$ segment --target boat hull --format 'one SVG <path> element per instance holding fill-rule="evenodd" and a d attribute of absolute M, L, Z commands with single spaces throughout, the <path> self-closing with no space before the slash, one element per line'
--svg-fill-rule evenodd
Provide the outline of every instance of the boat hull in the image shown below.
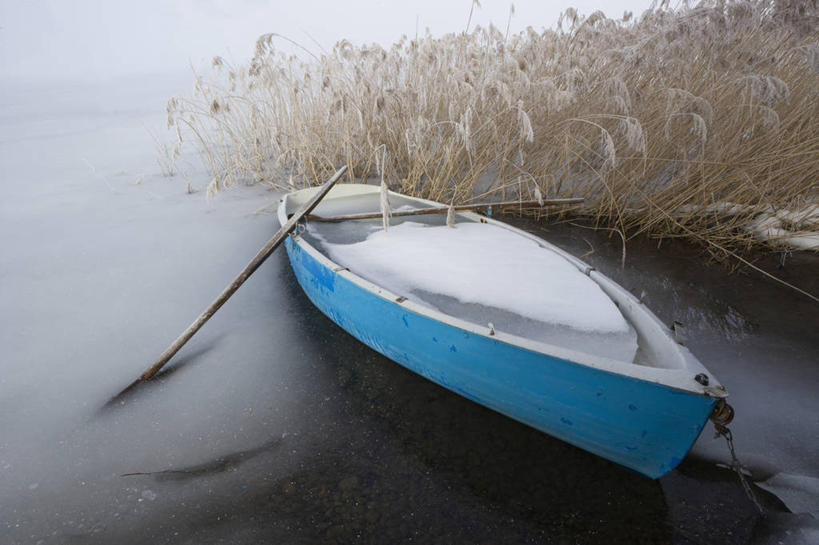
<path fill-rule="evenodd" d="M 452 326 L 406 308 L 398 302 L 369 291 L 328 267 L 308 251 L 309 246 L 297 235 L 287 239 L 286 246 L 292 268 L 303 290 L 316 307 L 347 332 L 383 355 L 422 376 L 463 396 L 555 437 L 653 478 L 662 476 L 678 465 L 699 435 L 715 404 L 715 399 L 678 390 L 660 384 L 594 368 L 530 350 Z"/>

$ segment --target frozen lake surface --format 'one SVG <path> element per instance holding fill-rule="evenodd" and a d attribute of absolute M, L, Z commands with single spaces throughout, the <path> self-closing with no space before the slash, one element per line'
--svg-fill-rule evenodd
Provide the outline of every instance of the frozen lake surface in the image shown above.
<path fill-rule="evenodd" d="M 683 321 L 691 350 L 728 388 L 738 415 L 732 427 L 739 456 L 768 491 L 756 489 L 770 516 L 760 519 L 725 464 L 730 461 L 724 441 L 713 439 L 710 424 L 680 468 L 658 481 L 651 481 L 469 402 L 395 365 L 343 333 L 310 304 L 295 281 L 283 252 L 277 252 L 179 354 L 158 379 L 112 406 L 102 407 L 147 366 L 234 276 L 278 227 L 272 214 L 252 214 L 278 197 L 262 187 L 237 188 L 208 203 L 202 191 L 208 180 L 192 150 L 181 158 L 177 177 L 161 177 L 149 129 L 164 134 L 164 100 L 188 88 L 190 76 L 84 83 L 0 81 L 0 245 L 0 543 L 381 543 L 404 542 L 441 543 L 815 543 L 819 534 L 817 484 L 819 476 L 819 306 L 754 275 L 729 275 L 694 250 L 679 244 L 629 243 L 625 269 L 620 268 L 619 242 L 587 229 L 514 222 L 583 258 L 640 297 L 665 321 Z M 819 292 L 818 255 L 794 255 L 777 271 L 775 257 L 764 263 L 770 270 L 814 293 Z M 186 194 L 186 180 L 200 192 Z"/>

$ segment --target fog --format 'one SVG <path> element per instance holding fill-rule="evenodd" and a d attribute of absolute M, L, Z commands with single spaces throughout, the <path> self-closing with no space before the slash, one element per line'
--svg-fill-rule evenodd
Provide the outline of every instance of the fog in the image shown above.
<path fill-rule="evenodd" d="M 619 243 L 594 232 L 569 233 L 529 223 L 523 226 L 581 256 L 594 243 L 588 262 L 638 294 L 668 323 L 679 318 L 690 326 L 691 349 L 728 387 L 738 414 L 734 427 L 741 458 L 796 515 L 770 495 L 762 500 L 777 515 L 754 531 L 755 512 L 726 465 L 731 461 L 723 442 L 704 432 L 682 467 L 661 481 L 650 481 L 483 408 L 395 365 L 345 334 L 310 304 L 296 283 L 283 252 L 276 252 L 177 356 L 164 375 L 121 403 L 105 406 L 112 396 L 135 378 L 231 279 L 278 227 L 272 215 L 254 213 L 280 196 L 262 186 L 235 188 L 208 202 L 202 190 L 210 180 L 193 149 L 185 149 L 175 178 L 162 177 L 150 131 L 163 132 L 166 100 L 190 87 L 190 71 L 218 54 L 239 63 L 249 57 L 258 34 L 278 31 L 317 52 L 341 39 L 387 44 L 428 27 L 434 35 L 465 28 L 470 2 L 210 2 L 82 2 L 2 2 L 0 15 L 0 310 L 0 543 L 11 543 L 395 542 L 428 538 L 426 542 L 627 542 L 635 534 L 655 542 L 748 542 L 753 531 L 774 543 L 787 534 L 808 543 L 817 536 L 817 426 L 816 309 L 792 293 L 752 276 L 729 276 L 718 266 L 704 266 L 698 253 L 675 255 L 630 244 L 628 267 L 621 269 Z M 510 30 L 549 27 L 569 3 L 517 2 Z M 471 22 L 505 29 L 510 3 L 485 0 Z M 790 258 L 786 272 L 795 283 L 815 281 L 816 259 L 812 254 Z M 607 2 L 609 16 L 644 9 L 649 2 Z M 588 14 L 593 4 L 571 2 Z"/>
<path fill-rule="evenodd" d="M 470 4 L 469 0 L 449 1 L 421 0 L 413 2 L 393 2 L 382 0 L 352 0 L 348 2 L 260 0 L 149 0 L 138 2 L 80 0 L 69 2 L 57 0 L 36 0 L 28 2 L 3 2 L 0 6 L 0 78 L 14 76 L 32 78 L 68 77 L 77 78 L 101 78 L 113 75 L 179 71 L 203 65 L 217 54 L 235 62 L 245 62 L 252 54 L 256 38 L 263 33 L 274 32 L 288 37 L 314 52 L 329 49 L 342 38 L 357 43 L 379 43 L 386 46 L 396 41 L 403 35 L 423 34 L 427 28 L 435 35 L 463 31 L 469 18 Z M 537 30 L 555 25 L 561 11 L 572 5 L 587 15 L 600 8 L 600 2 L 563 0 L 557 2 L 517 1 L 509 30 L 515 32 L 531 26 Z M 505 31 L 511 5 L 509 1 L 485 0 L 474 11 L 470 28 L 491 23 Z M 639 14 L 651 4 L 646 0 L 612 0 L 601 8 L 610 17 L 620 17 L 626 9 Z M 276 47 L 293 52 L 293 46 L 280 40 Z"/>

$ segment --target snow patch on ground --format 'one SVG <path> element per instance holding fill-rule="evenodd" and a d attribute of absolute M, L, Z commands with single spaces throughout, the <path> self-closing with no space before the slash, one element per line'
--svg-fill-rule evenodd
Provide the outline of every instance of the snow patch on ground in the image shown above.
<path fill-rule="evenodd" d="M 682 215 L 695 214 L 713 214 L 729 217 L 744 214 L 751 220 L 747 223 L 743 223 L 742 228 L 759 240 L 769 242 L 773 245 L 798 250 L 819 250 L 819 204 L 810 202 L 801 207 L 793 209 L 776 209 L 769 205 L 748 206 L 726 201 L 703 205 L 682 205 L 677 211 Z"/>
<path fill-rule="evenodd" d="M 799 210 L 786 210 L 782 209 L 763 213 L 752 222 L 749 229 L 758 239 L 771 241 L 778 245 L 790 247 L 801 250 L 819 250 L 819 205 L 813 204 Z"/>

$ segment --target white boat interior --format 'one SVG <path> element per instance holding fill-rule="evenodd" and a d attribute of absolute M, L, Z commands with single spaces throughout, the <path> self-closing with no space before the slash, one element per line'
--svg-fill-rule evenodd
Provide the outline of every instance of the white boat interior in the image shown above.
<path fill-rule="evenodd" d="M 309 221 L 300 236 L 327 259 L 373 285 L 387 290 L 418 309 L 428 309 L 433 315 L 446 315 L 473 326 L 468 329 L 504 339 L 528 340 L 539 346 L 551 346 L 568 354 L 588 356 L 572 359 L 619 372 L 625 363 L 634 369 L 625 374 L 673 383 L 676 387 L 703 392 L 703 387 L 692 380 L 695 374 L 706 370 L 686 348 L 674 342 L 669 330 L 631 294 L 580 260 L 538 238 L 506 224 L 471 212 L 456 213 L 455 229 L 446 226 L 446 213 L 393 217 L 385 234 L 381 218 L 327 222 Z M 312 213 L 322 217 L 380 212 L 378 187 L 354 184 L 337 185 Z M 404 210 L 442 206 L 436 203 L 389 192 L 390 210 Z M 289 195 L 280 214 L 290 215 L 309 197 L 310 189 Z M 509 248 L 510 236 L 528 243 L 523 252 Z M 673 372 L 676 380 L 660 379 L 654 372 Z M 454 239 L 459 247 L 453 256 L 451 243 Z M 514 250 L 523 255 L 509 259 Z M 718 383 L 712 380 L 708 394 Z M 419 243 L 419 232 L 426 243 Z"/>

